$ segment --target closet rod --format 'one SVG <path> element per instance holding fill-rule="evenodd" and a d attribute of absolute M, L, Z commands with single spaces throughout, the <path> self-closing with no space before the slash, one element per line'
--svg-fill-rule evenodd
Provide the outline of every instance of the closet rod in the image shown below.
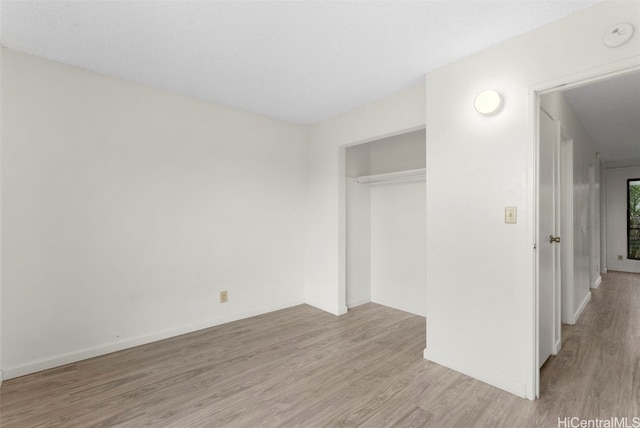
<path fill-rule="evenodd" d="M 406 180 L 412 180 L 421 179 L 426 177 L 426 168 L 417 169 L 388 173 L 365 176 L 358 177 L 356 180 L 356 184 L 369 184 L 387 182 Z"/>

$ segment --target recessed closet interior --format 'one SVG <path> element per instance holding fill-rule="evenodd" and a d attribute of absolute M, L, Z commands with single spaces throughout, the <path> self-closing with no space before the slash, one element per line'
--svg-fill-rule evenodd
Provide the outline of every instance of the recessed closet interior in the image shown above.
<path fill-rule="evenodd" d="M 346 155 L 346 304 L 350 308 L 369 302 L 373 302 L 426 317 L 426 184 L 424 176 L 426 161 L 426 140 L 425 129 L 346 148 Z"/>

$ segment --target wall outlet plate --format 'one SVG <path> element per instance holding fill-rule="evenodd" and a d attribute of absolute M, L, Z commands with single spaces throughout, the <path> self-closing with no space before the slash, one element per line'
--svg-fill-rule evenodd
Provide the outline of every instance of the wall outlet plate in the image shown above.
<path fill-rule="evenodd" d="M 225 289 L 224 291 L 220 291 L 220 303 L 224 303 L 228 302 L 228 293 Z"/>
<path fill-rule="evenodd" d="M 516 224 L 517 222 L 517 207 L 505 207 L 505 223 L 508 224 Z"/>

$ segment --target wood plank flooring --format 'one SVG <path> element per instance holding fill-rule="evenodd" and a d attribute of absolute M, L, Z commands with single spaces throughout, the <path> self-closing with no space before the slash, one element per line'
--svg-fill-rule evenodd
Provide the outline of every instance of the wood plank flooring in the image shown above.
<path fill-rule="evenodd" d="M 563 350 L 549 360 L 542 369 L 541 399 L 533 403 L 423 359 L 426 319 L 372 303 L 359 307 L 339 318 L 305 305 L 239 321 L 7 381 L 0 387 L 0 424 L 2 428 L 21 427 L 357 427 L 558 427 L 558 418 L 577 417 L 584 419 L 623 417 L 640 417 L 640 275 L 609 272 L 576 325 L 563 329 Z"/>

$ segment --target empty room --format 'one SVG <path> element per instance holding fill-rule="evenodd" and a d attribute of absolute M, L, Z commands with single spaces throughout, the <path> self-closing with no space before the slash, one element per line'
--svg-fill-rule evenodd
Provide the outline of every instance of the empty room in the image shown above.
<path fill-rule="evenodd" d="M 0 1 L 0 425 L 4 427 L 221 427 L 357 426 L 372 427 L 640 427 L 640 1 L 20 1 Z"/>

